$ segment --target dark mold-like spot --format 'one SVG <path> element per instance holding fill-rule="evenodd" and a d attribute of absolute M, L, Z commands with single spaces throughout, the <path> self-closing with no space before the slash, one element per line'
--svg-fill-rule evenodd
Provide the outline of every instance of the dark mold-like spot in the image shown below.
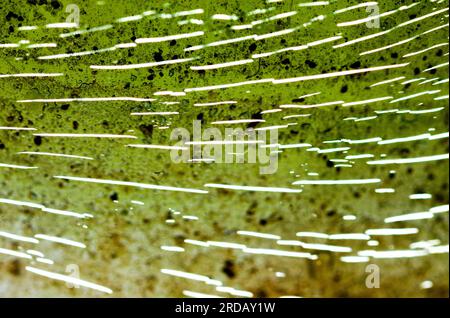
<path fill-rule="evenodd" d="M 360 68 L 361 65 L 360 61 L 358 61 L 354 62 L 354 63 L 350 65 L 350 67 L 356 69 Z"/>
<path fill-rule="evenodd" d="M 252 115 L 251 118 L 254 119 L 262 119 L 262 115 L 259 110 L 258 112 Z M 258 122 L 252 122 L 247 125 L 247 128 L 253 128 L 257 126 L 258 124 Z"/>
<path fill-rule="evenodd" d="M 35 145 L 40 146 L 42 143 L 42 138 L 40 136 L 36 136 L 35 135 L 34 140 Z"/>
<path fill-rule="evenodd" d="M 19 16 L 16 14 L 10 11 L 6 16 L 6 20 L 9 21 L 14 18 L 14 19 L 18 19 Z"/>
<path fill-rule="evenodd" d="M 53 8 L 54 9 L 59 9 L 61 6 L 60 2 L 55 0 L 53 1 L 51 1 L 51 5 Z"/>
<path fill-rule="evenodd" d="M 235 277 L 235 273 L 234 264 L 231 260 L 226 260 L 222 269 L 223 273 L 225 273 L 226 274 L 228 278 L 233 278 Z"/>
<path fill-rule="evenodd" d="M 140 131 L 149 139 L 151 139 L 153 134 L 153 129 L 154 129 L 153 125 L 149 124 L 148 125 L 142 124 L 139 127 Z"/>
<path fill-rule="evenodd" d="M 163 52 L 159 51 L 153 54 L 153 56 L 155 61 L 158 62 L 163 61 L 162 53 Z"/>
<path fill-rule="evenodd" d="M 14 260 L 9 263 L 8 264 L 8 272 L 13 275 L 15 276 L 19 276 L 21 273 L 21 265 L 20 261 L 16 259 L 17 260 Z"/>
<path fill-rule="evenodd" d="M 317 66 L 317 62 L 316 64 L 315 62 L 310 60 L 306 60 L 305 63 L 307 65 L 311 68 L 315 68 Z"/>

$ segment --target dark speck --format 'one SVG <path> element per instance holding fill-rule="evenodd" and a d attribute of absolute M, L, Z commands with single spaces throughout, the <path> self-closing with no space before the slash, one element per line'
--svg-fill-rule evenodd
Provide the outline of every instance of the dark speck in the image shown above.
<path fill-rule="evenodd" d="M 358 61 L 354 62 L 354 63 L 350 65 L 350 67 L 356 69 L 360 68 L 361 65 L 360 61 Z"/>
<path fill-rule="evenodd" d="M 40 146 L 42 143 L 42 138 L 40 136 L 36 136 L 35 135 L 34 140 L 35 145 Z"/>
<path fill-rule="evenodd" d="M 156 62 L 164 61 L 163 60 L 163 59 L 161 51 L 159 51 L 155 53 L 154 52 L 153 56 Z"/>
<path fill-rule="evenodd" d="M 235 273 L 234 264 L 231 260 L 226 260 L 222 269 L 222 271 L 226 274 L 228 278 L 233 278 L 235 277 Z"/>
<path fill-rule="evenodd" d="M 305 63 L 306 64 L 311 68 L 315 68 L 317 65 L 314 61 L 306 60 Z"/>
<path fill-rule="evenodd" d="M 51 5 L 53 8 L 54 9 L 58 9 L 62 6 L 61 5 L 58 1 L 53 1 L 52 0 Z"/>

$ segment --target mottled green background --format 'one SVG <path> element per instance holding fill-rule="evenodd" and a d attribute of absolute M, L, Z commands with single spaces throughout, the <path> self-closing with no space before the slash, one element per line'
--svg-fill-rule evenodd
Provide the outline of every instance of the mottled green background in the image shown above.
<path fill-rule="evenodd" d="M 252 292 L 257 297 L 292 295 L 307 297 L 448 297 L 448 253 L 408 259 L 370 260 L 381 268 L 381 288 L 366 289 L 365 263 L 351 264 L 341 262 L 338 253 L 316 251 L 320 258 L 315 262 L 295 258 L 246 254 L 234 249 L 206 248 L 185 244 L 184 239 L 236 242 L 254 247 L 279 248 L 274 241 L 237 236 L 237 229 L 273 233 L 295 241 L 295 232 L 362 233 L 367 229 L 385 227 L 384 218 L 410 212 L 426 211 L 433 206 L 448 204 L 448 161 L 374 166 L 358 160 L 352 168 L 336 168 L 328 159 L 338 158 L 338 154 L 319 154 L 301 149 L 288 149 L 280 154 L 277 174 L 260 176 L 258 164 L 173 164 L 166 150 L 126 148 L 129 143 L 170 144 L 170 129 L 160 130 L 158 126 L 191 128 L 193 119 L 201 119 L 205 129 L 215 120 L 265 118 L 267 126 L 287 123 L 282 116 L 309 112 L 311 116 L 290 120 L 299 124 L 279 131 L 280 144 L 307 143 L 324 149 L 326 140 L 378 137 L 385 139 L 417 135 L 435 127 L 435 133 L 448 132 L 448 99 L 434 100 L 435 96 L 448 95 L 448 84 L 392 84 L 369 87 L 374 83 L 398 76 L 448 79 L 448 67 L 422 73 L 425 69 L 448 61 L 448 45 L 410 58 L 401 56 L 449 40 L 446 27 L 404 44 L 362 57 L 359 52 L 395 43 L 448 22 L 448 12 L 409 25 L 377 38 L 336 49 L 329 43 L 299 51 L 286 52 L 259 59 L 250 64 L 202 72 L 190 70 L 188 66 L 221 63 L 249 58 L 254 54 L 307 43 L 340 34 L 344 37 L 338 43 L 392 28 L 400 23 L 445 7 L 447 3 L 421 2 L 415 7 L 381 18 L 380 29 L 369 29 L 365 24 L 339 28 L 335 24 L 368 16 L 364 8 L 333 16 L 334 10 L 352 5 L 357 1 L 335 1 L 326 6 L 299 8 L 296 0 L 265 4 L 263 0 L 229 1 L 106 1 L 101 5 L 94 1 L 13 0 L 0 3 L 0 43 L 14 43 L 26 39 L 33 43 L 58 43 L 58 48 L 0 48 L 0 74 L 35 73 L 64 73 L 64 76 L 44 78 L 0 78 L 0 126 L 35 127 L 39 132 L 131 134 L 135 134 L 139 140 L 34 137 L 33 132 L 0 130 L 0 163 L 40 167 L 34 170 L 19 170 L 0 167 L 0 198 L 35 202 L 53 208 L 94 214 L 94 218 L 86 221 L 45 213 L 40 210 L 0 203 L 0 230 L 27 236 L 44 233 L 85 242 L 87 249 L 78 249 L 43 241 L 38 248 L 56 264 L 34 266 L 64 274 L 67 264 L 78 264 L 82 278 L 112 288 L 114 297 L 181 297 L 183 289 L 214 294 L 214 288 L 203 283 L 161 274 L 161 267 L 205 275 L 223 281 L 224 285 Z M 246 192 L 210 189 L 207 195 L 160 191 L 68 181 L 52 178 L 58 175 L 129 181 L 202 189 L 205 183 L 216 183 L 289 188 L 296 179 L 308 179 L 305 169 L 320 173 L 320 179 L 350 179 L 381 178 L 380 185 L 305 186 L 302 194 Z M 154 92 L 270 78 L 277 79 L 401 63 L 410 62 L 406 67 L 362 74 L 278 85 L 269 83 L 190 93 L 181 97 L 159 96 L 156 102 L 123 102 L 17 103 L 20 99 L 131 96 L 152 98 Z M 28 261 L 0 254 L 0 296 L 79 296 L 97 297 L 105 295 L 92 290 L 67 288 L 65 284 L 24 271 Z M 422 140 L 381 146 L 374 143 L 354 144 L 349 154 L 372 153 L 377 158 L 406 158 L 448 153 L 448 138 L 430 141 Z M 426 220 L 403 222 L 392 227 L 417 227 L 420 231 L 416 236 L 380 236 L 378 250 L 405 249 L 414 241 L 439 239 L 442 245 L 448 244 L 448 213 Z M 320 91 L 313 104 L 340 100 L 348 102 L 387 96 L 400 97 L 432 89 L 441 89 L 438 95 L 426 95 L 394 104 L 385 101 L 351 107 L 332 106 L 308 110 L 289 109 L 261 116 L 260 112 L 285 104 L 300 103 L 299 96 Z M 38 56 L 103 49 L 142 38 L 194 32 L 205 30 L 204 37 L 138 45 L 134 48 L 55 60 L 37 60 Z M 319 15 L 326 15 L 325 19 L 290 34 L 259 41 L 246 41 L 189 52 L 183 52 L 184 47 L 253 34 L 264 34 L 300 25 Z M 112 29 L 63 38 L 58 34 L 74 30 L 44 29 L 47 23 L 64 22 L 68 14 L 64 8 L 72 2 L 80 7 L 80 30 L 112 23 Z M 177 25 L 184 18 L 162 19 L 151 16 L 129 23 L 113 23 L 116 19 L 152 10 L 169 13 L 204 8 L 203 25 Z M 246 14 L 253 9 L 275 7 L 261 17 L 296 10 L 300 13 L 291 17 L 261 24 L 249 30 L 232 31 L 230 25 L 249 23 L 257 18 Z M 196 56 L 195 62 L 128 70 L 92 70 L 89 65 L 134 64 Z M 374 111 L 392 108 L 416 110 L 444 106 L 440 112 L 417 115 L 405 113 L 382 114 L 375 120 L 355 122 L 343 118 L 374 116 Z M 91 161 L 53 157 L 18 155 L 19 150 L 74 154 L 93 157 Z M 131 111 L 177 111 L 181 115 L 165 117 L 130 116 Z M 16 250 L 34 246 L 0 237 L 0 247 Z M 380 12 L 392 10 L 413 1 L 379 1 Z M 214 107 L 193 107 L 194 103 L 213 102 L 236 99 L 237 104 Z M 209 17 L 216 13 L 236 14 L 239 21 L 213 21 Z M 357 250 L 368 249 L 365 241 L 338 242 Z M 408 195 L 422 192 L 433 194 L 432 200 L 409 200 Z M 164 252 L 160 245 L 179 245 L 187 250 L 182 253 Z M 189 221 L 172 214 L 169 209 L 199 217 L 198 221 Z M 376 187 L 397 189 L 394 194 L 376 194 Z M 18 31 L 24 25 L 41 26 L 37 31 Z M 420 283 L 430 279 L 435 286 L 421 290 Z M 357 215 L 356 221 L 342 221 L 342 215 Z M 134 206 L 130 200 L 141 200 L 145 206 Z M 274 272 L 286 272 L 286 278 L 277 278 Z M 163 105 L 161 101 L 180 101 L 175 105 Z M 177 220 L 175 224 L 165 223 L 172 218 Z M 286 250 L 300 250 L 282 246 Z"/>

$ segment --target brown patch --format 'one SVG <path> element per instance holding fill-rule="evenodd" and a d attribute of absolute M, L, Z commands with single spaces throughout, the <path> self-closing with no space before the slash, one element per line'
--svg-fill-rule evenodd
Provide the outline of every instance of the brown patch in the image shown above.
<path fill-rule="evenodd" d="M 21 273 L 22 272 L 21 263 L 19 260 L 13 260 L 7 264 L 7 271 L 14 276 L 19 276 Z"/>

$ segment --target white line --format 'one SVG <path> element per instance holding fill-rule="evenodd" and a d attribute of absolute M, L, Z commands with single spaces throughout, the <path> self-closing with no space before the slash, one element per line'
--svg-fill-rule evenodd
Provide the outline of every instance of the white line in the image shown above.
<path fill-rule="evenodd" d="M 291 184 L 296 185 L 335 185 L 354 184 L 365 184 L 378 183 L 382 181 L 379 179 L 349 179 L 347 180 L 302 180 L 296 181 Z"/>
<path fill-rule="evenodd" d="M 19 77 L 51 77 L 62 76 L 65 74 L 61 73 L 21 73 L 17 74 L 0 74 L 0 78 Z"/>
<path fill-rule="evenodd" d="M 31 243 L 38 244 L 39 242 L 37 239 L 19 235 L 8 233 L 9 232 L 0 231 L 0 236 L 8 238 L 15 240 Z"/>
<path fill-rule="evenodd" d="M 209 70 L 223 68 L 233 66 L 241 65 L 251 63 L 255 60 L 251 59 L 245 59 L 247 60 L 242 60 L 229 62 L 216 64 L 199 66 L 191 66 L 190 69 L 195 70 Z"/>
<path fill-rule="evenodd" d="M 390 83 L 401 80 L 405 78 L 404 76 L 400 76 L 402 77 L 397 77 L 395 78 L 382 81 L 372 84 L 370 87 L 373 87 L 381 85 Z"/>
<path fill-rule="evenodd" d="M 158 66 L 162 65 L 166 65 L 182 63 L 191 61 L 197 59 L 195 58 L 187 58 L 183 59 L 179 59 L 162 61 L 156 62 L 142 63 L 138 64 L 116 65 L 90 65 L 91 70 L 92 69 L 111 70 L 124 70 L 129 69 L 144 68 Z"/>
<path fill-rule="evenodd" d="M 36 238 L 50 241 L 67 245 L 83 248 L 86 248 L 86 245 L 82 243 L 67 239 L 43 234 L 36 234 L 35 236 Z"/>
<path fill-rule="evenodd" d="M 16 154 L 23 154 L 36 155 L 49 156 L 64 157 L 69 158 L 84 159 L 89 160 L 93 160 L 93 158 L 91 157 L 79 156 L 75 155 L 71 155 L 55 153 L 39 152 L 35 152 L 25 151 L 23 152 L 19 152 Z"/>
<path fill-rule="evenodd" d="M 201 103 L 195 103 L 194 106 L 212 106 L 221 105 L 234 104 L 238 103 L 235 101 L 222 101 L 220 102 Z"/>
<path fill-rule="evenodd" d="M 372 103 L 380 101 L 388 100 L 394 98 L 391 96 L 384 96 L 386 97 L 382 97 L 366 100 L 358 101 L 346 103 L 343 104 L 344 107 L 360 105 Z"/>
<path fill-rule="evenodd" d="M 26 166 L 16 165 L 10 164 L 0 163 L 0 168 L 5 168 L 22 169 L 26 170 L 29 169 L 36 169 L 39 167 L 34 167 Z"/>
<path fill-rule="evenodd" d="M 253 191 L 258 192 L 269 192 L 290 193 L 301 193 L 302 191 L 303 190 L 286 188 L 274 187 L 268 187 L 246 186 L 235 185 L 219 184 L 205 184 L 204 186 L 206 187 L 217 188 L 235 190 Z"/>
<path fill-rule="evenodd" d="M 38 99 L 22 100 L 18 100 L 16 101 L 20 103 L 43 102 L 87 102 L 120 101 L 126 101 L 143 102 L 147 102 L 156 101 L 156 99 L 152 98 L 147 98 L 125 97 L 88 97 L 86 98 L 69 98 L 47 99 Z"/>
<path fill-rule="evenodd" d="M 35 128 L 19 127 L 5 127 L 0 126 L 0 130 L 22 130 L 33 131 L 38 129 Z"/>
<path fill-rule="evenodd" d="M 306 258 L 311 260 L 315 260 L 317 259 L 317 255 L 309 254 L 311 253 L 299 252 L 293 252 L 274 249 L 254 248 L 245 248 L 242 252 L 253 254 L 268 255 L 279 256 L 283 256 L 301 258 Z"/>
<path fill-rule="evenodd" d="M 203 36 L 205 32 L 201 31 L 196 32 L 181 34 L 172 35 L 161 37 L 143 38 L 139 38 L 134 41 L 139 44 L 150 43 L 156 43 L 166 41 L 176 40 L 181 39 L 194 37 Z"/>
<path fill-rule="evenodd" d="M 378 4 L 378 2 L 376 2 L 370 1 L 372 2 L 368 2 L 360 3 L 356 5 L 351 6 L 341 9 L 339 9 L 333 12 L 335 14 L 337 14 L 352 10 L 357 9 L 362 7 L 366 7 L 373 6 Z"/>
<path fill-rule="evenodd" d="M 381 160 L 367 161 L 367 164 L 371 165 L 392 164 L 416 163 L 417 163 L 449 159 L 449 154 L 441 154 L 439 155 L 428 156 L 413 158 L 409 158 L 389 159 Z"/>
<path fill-rule="evenodd" d="M 186 188 L 182 188 L 169 186 L 165 186 L 141 183 L 124 181 L 119 181 L 102 179 L 88 178 L 79 177 L 63 176 L 54 176 L 54 178 L 69 180 L 79 181 L 92 183 L 107 184 L 121 185 L 125 186 L 129 186 L 147 189 L 174 191 L 184 192 L 197 193 L 205 194 L 209 192 L 208 191 L 196 189 Z"/>
<path fill-rule="evenodd" d="M 189 147 L 175 146 L 162 145 L 144 144 L 130 144 L 126 146 L 128 147 L 141 148 L 155 149 L 170 150 L 185 150 L 189 149 Z"/>
<path fill-rule="evenodd" d="M 135 116 L 153 116 L 151 115 L 158 116 L 174 115 L 178 115 L 180 113 L 178 112 L 133 112 L 135 113 L 130 113 L 130 115 Z"/>
<path fill-rule="evenodd" d="M 183 290 L 183 295 L 188 296 L 186 297 L 199 298 L 222 298 L 222 297 L 215 295 L 208 294 L 196 292 L 188 290 Z"/>
<path fill-rule="evenodd" d="M 76 23 L 63 22 L 61 23 L 54 23 L 48 24 L 44 27 L 49 28 L 77 28 L 78 26 L 78 24 Z"/>
<path fill-rule="evenodd" d="M 273 80 L 273 83 L 276 84 L 289 83 L 294 82 L 311 80 L 327 78 L 343 76 L 362 73 L 384 70 L 387 69 L 400 68 L 408 65 L 410 63 L 402 63 L 404 64 L 399 64 L 379 66 L 368 68 L 354 70 L 350 70 L 330 73 L 312 75 L 293 78 L 289 78 L 283 79 Z"/>
<path fill-rule="evenodd" d="M 120 138 L 137 139 L 137 137 L 136 136 L 126 135 L 104 134 L 82 134 L 62 133 L 40 133 L 36 134 L 32 134 L 36 136 L 47 137 L 63 137 L 84 138 Z"/>
<path fill-rule="evenodd" d="M 281 237 L 277 235 L 263 233 L 248 231 L 237 231 L 238 236 L 239 235 L 256 237 L 261 238 L 278 240 L 282 238 Z"/>
<path fill-rule="evenodd" d="M 415 234 L 419 232 L 420 231 L 416 228 L 386 228 L 382 229 L 370 229 L 365 232 L 368 235 L 383 235 L 381 236 L 388 235 L 404 235 Z"/>
<path fill-rule="evenodd" d="M 31 259 L 33 258 L 29 255 L 25 253 L 11 250 L 9 249 L 0 248 L 0 254 L 3 254 L 17 257 L 29 259 Z"/>
<path fill-rule="evenodd" d="M 39 275 L 44 276 L 49 278 L 66 282 L 70 283 L 74 285 L 78 285 L 89 288 L 106 293 L 111 294 L 112 294 L 112 290 L 106 287 L 96 284 L 92 283 L 76 278 L 69 276 L 64 275 L 51 272 L 36 268 L 30 266 L 26 266 L 26 270 Z"/>

